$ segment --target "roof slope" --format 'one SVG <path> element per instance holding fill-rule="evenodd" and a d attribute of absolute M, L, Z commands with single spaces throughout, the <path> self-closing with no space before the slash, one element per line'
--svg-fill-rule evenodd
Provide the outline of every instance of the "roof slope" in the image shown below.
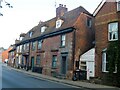
<path fill-rule="evenodd" d="M 58 18 L 56 17 L 53 18 L 47 21 L 41 23 L 36 26 L 29 31 L 28 31 L 26 35 L 21 42 L 25 42 L 24 41 L 33 39 L 41 36 L 47 34 L 61 30 L 63 30 L 67 28 L 73 27 L 74 24 L 77 20 L 81 13 L 85 13 L 89 15 L 91 15 L 88 11 L 81 6 L 77 8 L 67 12 L 62 16 L 60 18 L 61 19 L 64 21 L 61 27 L 57 29 L 56 28 L 56 21 Z M 45 32 L 41 34 L 40 30 L 42 26 L 47 26 L 47 28 Z M 33 31 L 33 36 L 31 37 L 29 37 L 29 32 L 30 32 Z"/>

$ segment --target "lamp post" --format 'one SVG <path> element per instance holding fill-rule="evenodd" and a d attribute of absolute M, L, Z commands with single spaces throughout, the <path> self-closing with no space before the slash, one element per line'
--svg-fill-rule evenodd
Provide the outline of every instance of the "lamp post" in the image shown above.
<path fill-rule="evenodd" d="M 10 8 L 12 8 L 14 7 L 9 4 L 11 3 L 9 3 L 4 0 L 0 0 L 0 9 L 0 10 L 4 7 L 1 5 L 1 3 L 6 3 L 4 4 Z M 4 15 L 0 12 L 0 16 L 2 16 Z"/>

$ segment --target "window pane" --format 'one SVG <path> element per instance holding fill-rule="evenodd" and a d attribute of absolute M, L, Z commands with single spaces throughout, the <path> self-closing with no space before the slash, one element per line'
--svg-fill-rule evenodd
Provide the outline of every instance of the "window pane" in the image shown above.
<path fill-rule="evenodd" d="M 61 46 L 65 46 L 66 37 L 67 36 L 63 35 L 61 37 Z"/>
<path fill-rule="evenodd" d="M 117 40 L 118 38 L 118 22 L 114 22 L 116 23 L 110 23 L 109 26 L 109 35 L 108 33 L 109 37 L 109 40 Z"/>
<path fill-rule="evenodd" d="M 38 41 L 38 49 L 41 49 L 42 45 L 42 41 L 40 41 L 42 40 Z"/>
<path fill-rule="evenodd" d="M 52 65 L 52 66 L 54 69 L 57 65 L 57 56 L 53 56 Z"/>
<path fill-rule="evenodd" d="M 65 40 L 65 35 L 62 35 L 62 40 Z"/>
<path fill-rule="evenodd" d="M 62 41 L 62 46 L 65 46 L 65 41 Z"/>
<path fill-rule="evenodd" d="M 33 42 L 32 45 L 32 50 L 35 50 L 36 42 Z"/>
<path fill-rule="evenodd" d="M 40 56 L 37 56 L 36 60 L 36 64 L 39 65 L 40 65 Z"/>

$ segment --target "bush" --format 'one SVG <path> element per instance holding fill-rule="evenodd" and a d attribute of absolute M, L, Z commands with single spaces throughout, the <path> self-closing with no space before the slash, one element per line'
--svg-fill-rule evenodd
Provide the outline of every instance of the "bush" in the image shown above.
<path fill-rule="evenodd" d="M 109 72 L 108 75 L 108 79 L 107 80 L 112 83 L 115 84 L 116 84 L 116 86 L 120 87 L 120 42 L 118 41 L 113 41 L 115 42 L 110 42 L 108 46 L 107 53 L 108 65 L 109 63 L 108 68 Z M 117 71 L 116 74 L 116 78 L 114 78 L 115 76 L 114 77 L 115 69 Z"/>

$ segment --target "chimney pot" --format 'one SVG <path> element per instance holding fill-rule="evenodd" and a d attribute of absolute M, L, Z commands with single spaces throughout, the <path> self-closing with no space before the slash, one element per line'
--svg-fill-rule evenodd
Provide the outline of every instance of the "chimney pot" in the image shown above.
<path fill-rule="evenodd" d="M 66 5 L 63 6 L 66 8 Z"/>

